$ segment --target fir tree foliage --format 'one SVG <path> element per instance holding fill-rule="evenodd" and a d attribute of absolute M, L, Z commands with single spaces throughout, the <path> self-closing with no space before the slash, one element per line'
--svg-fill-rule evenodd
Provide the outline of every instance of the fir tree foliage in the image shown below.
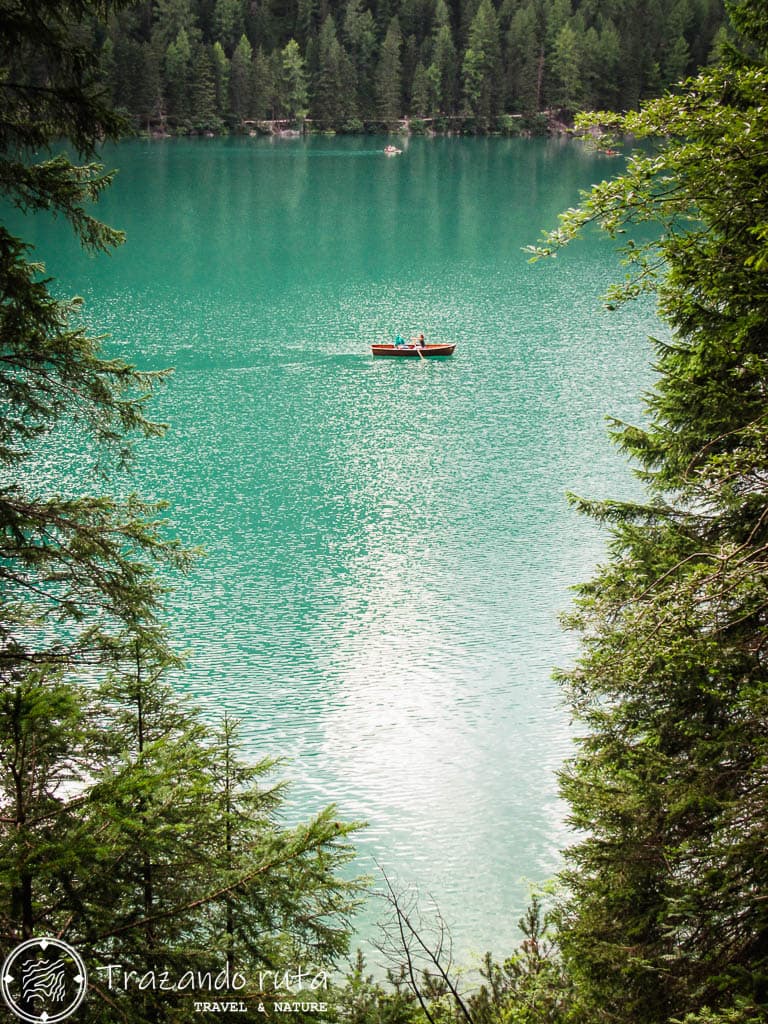
<path fill-rule="evenodd" d="M 97 969 L 116 962 L 136 972 L 210 970 L 220 961 L 246 971 L 301 962 L 329 965 L 345 950 L 356 886 L 340 876 L 351 853 L 347 826 L 328 808 L 307 822 L 287 829 L 278 820 L 283 791 L 267 779 L 273 763 L 246 764 L 234 722 L 225 721 L 218 733 L 182 704 L 164 680 L 167 671 L 181 669 L 162 624 L 165 590 L 157 569 L 184 571 L 192 554 L 166 536 L 161 506 L 109 493 L 116 472 L 129 468 L 135 441 L 164 432 L 147 414 L 146 404 L 165 372 L 142 372 L 108 355 L 82 325 L 79 299 L 59 300 L 25 242 L 0 225 L 0 596 L 0 945 L 7 950 L 26 937 L 55 934 L 76 945 L 93 970 L 90 996 L 78 1014 L 84 1022 L 189 1020 L 188 996 L 147 986 L 137 991 L 100 984 Z M 127 124 L 111 112 L 98 60 L 80 41 L 105 11 L 102 4 L 66 2 L 37 6 L 3 4 L 0 35 L 4 71 L 0 91 L 0 184 L 7 204 L 63 217 L 87 251 L 109 251 L 123 236 L 95 219 L 92 208 L 112 179 L 93 158 L 103 138 L 117 139 Z M 193 80 L 183 78 L 187 52 L 200 60 L 199 33 L 182 25 L 190 7 L 179 0 L 158 4 L 158 22 L 148 52 L 180 55 L 178 101 L 212 109 L 213 66 L 210 59 Z M 65 494 L 45 482 L 63 474 L 50 471 L 63 434 L 90 456 L 90 464 L 72 472 Z M 66 139 L 82 162 L 48 149 Z"/>
<path fill-rule="evenodd" d="M 229 107 L 228 97 L 229 91 L 230 62 L 221 44 L 217 41 L 212 48 L 211 55 L 213 70 L 215 97 L 215 109 L 217 113 L 227 111 Z"/>
<path fill-rule="evenodd" d="M 362 6 L 362 0 L 348 0 L 343 23 L 343 34 L 345 45 L 355 73 L 357 86 L 356 106 L 362 115 L 369 118 L 373 117 L 375 112 L 374 89 L 373 83 L 376 55 L 378 47 L 376 24 L 371 10 Z"/>
<path fill-rule="evenodd" d="M 330 129 L 345 122 L 345 113 L 348 117 L 352 112 L 347 110 L 350 99 L 350 83 L 345 80 L 345 70 L 348 64 L 348 57 L 339 41 L 334 21 L 330 13 L 322 24 L 318 40 L 318 69 L 315 77 L 314 96 L 312 116 L 320 129 Z"/>
<path fill-rule="evenodd" d="M 247 36 L 243 33 L 234 51 L 231 63 L 229 80 L 231 109 L 240 120 L 252 117 L 254 113 L 254 80 L 253 55 L 252 48 Z"/>
<path fill-rule="evenodd" d="M 80 321 L 80 299 L 58 300 L 51 295 L 42 264 L 32 259 L 28 246 L 0 225 L 0 390 L 4 415 L 0 427 L 0 579 L 4 595 L 0 611 L 0 664 L 5 682 L 16 681 L 43 664 L 71 667 L 108 665 L 121 656 L 120 637 L 138 635 L 166 646 L 156 627 L 163 592 L 152 566 L 161 560 L 183 570 L 189 557 L 178 545 L 163 538 L 159 523 L 160 509 L 132 496 L 121 500 L 104 493 L 63 495 L 41 485 L 31 470 L 45 442 L 65 429 L 78 432 L 91 449 L 98 472 L 130 462 L 132 437 L 158 435 L 164 428 L 145 416 L 146 401 L 164 374 L 138 372 L 120 360 L 106 358 Z M 22 210 L 45 211 L 65 218 L 86 250 L 106 251 L 123 241 L 120 233 L 98 222 L 91 209 L 112 179 L 93 159 L 95 145 L 102 137 L 117 138 L 125 123 L 110 111 L 94 54 L 74 41 L 69 18 L 54 4 L 43 13 L 15 5 L 3 14 L 0 42 L 6 67 L 0 133 L 0 186 L 7 200 Z M 86 162 L 47 153 L 47 147 L 60 136 L 66 136 Z M 92 10 L 85 2 L 67 9 L 85 18 Z"/>
<path fill-rule="evenodd" d="M 765 652 L 768 602 L 768 481 L 766 419 L 768 216 L 765 182 L 768 171 L 768 16 L 758 0 L 745 0 L 731 7 L 732 24 L 741 34 L 729 42 L 727 60 L 636 113 L 592 116 L 582 122 L 654 140 L 654 148 L 632 156 L 623 175 L 593 188 L 579 208 L 567 212 L 540 252 L 553 251 L 593 222 L 621 242 L 627 276 L 609 295 L 611 305 L 654 290 L 669 335 L 654 342 L 658 381 L 647 401 L 645 425 L 613 424 L 618 445 L 632 458 L 647 489 L 647 500 L 633 503 L 577 501 L 580 508 L 611 527 L 611 557 L 592 582 L 583 586 L 570 624 L 582 634 L 583 657 L 562 679 L 584 732 L 577 757 L 562 777 L 574 824 L 584 837 L 568 853 L 570 897 L 561 910 L 560 941 L 578 991 L 578 1021 L 636 1022 L 764 1020 L 768 1000 L 768 866 L 763 841 L 768 799 L 766 780 L 768 689 Z M 660 227 L 650 242 L 633 230 L 648 221 Z"/>
<path fill-rule="evenodd" d="M 543 41 L 541 37 L 539 20 L 533 4 L 529 4 L 514 12 L 506 37 L 506 74 L 505 78 L 507 101 L 512 108 L 523 112 L 530 113 L 541 109 L 544 61 Z"/>
<path fill-rule="evenodd" d="M 512 954 L 499 964 L 489 952 L 484 956 L 481 969 L 482 984 L 467 1002 L 473 1024 L 495 1024 L 500 1021 L 510 1024 L 565 1024 L 569 1021 L 573 1000 L 573 983 L 564 970 L 557 946 L 553 909 L 544 905 L 545 894 L 533 893 L 525 915 L 517 924 L 523 938 Z"/>
<path fill-rule="evenodd" d="M 300 122 L 305 118 L 308 111 L 307 104 L 308 97 L 305 64 L 297 41 L 291 38 L 282 51 L 282 76 L 285 111 L 289 117 Z"/>
<path fill-rule="evenodd" d="M 497 130 L 501 113 L 532 114 L 554 107 L 567 113 L 614 104 L 620 109 L 634 107 L 708 61 L 724 18 L 720 0 L 592 0 L 588 3 L 571 0 L 285 0 L 246 5 L 237 0 L 163 0 L 155 6 L 130 8 L 111 20 L 106 34 L 93 33 L 94 45 L 101 47 L 104 75 L 116 104 L 143 123 L 151 108 L 153 127 L 183 132 L 196 131 L 210 119 L 207 59 L 220 66 L 210 53 L 216 45 L 232 63 L 236 82 L 229 96 L 217 86 L 215 117 L 230 129 L 266 115 L 292 116 L 282 83 L 283 52 L 294 39 L 306 74 L 307 100 L 296 108 L 320 112 L 318 127 L 339 129 L 363 121 L 395 123 L 413 108 L 416 68 L 423 65 L 417 81 L 420 115 L 461 117 L 476 130 Z M 246 84 L 260 51 L 271 66 L 270 99 L 264 103 Z M 146 101 L 142 67 L 149 48 L 162 55 L 160 93 L 153 84 L 151 104 Z M 323 63 L 319 59 L 320 31 L 331 17 L 341 51 Z M 329 81 L 344 80 L 344 101 L 329 123 Z M 395 61 L 390 31 L 393 18 L 399 23 L 400 49 Z M 388 100 L 382 101 L 383 79 L 387 79 Z M 199 74 L 205 79 L 202 89 L 194 87 Z"/>
<path fill-rule="evenodd" d="M 452 32 L 449 13 L 444 0 L 437 0 L 435 16 L 435 29 L 432 47 L 432 60 L 428 70 L 436 110 L 445 114 L 452 115 L 456 113 L 458 101 L 458 73 L 457 54 Z"/>
<path fill-rule="evenodd" d="M 185 28 L 181 27 L 176 36 L 167 46 L 165 60 L 165 77 L 167 85 L 167 93 L 169 114 L 179 121 L 185 122 L 191 117 L 192 111 L 191 93 L 192 83 L 192 52 L 188 34 Z"/>
<path fill-rule="evenodd" d="M 401 60 L 402 38 L 398 18 L 393 18 L 390 23 L 382 47 L 376 74 L 377 115 L 390 127 L 395 127 L 402 109 L 401 89 L 402 85 L 401 70 Z"/>
<path fill-rule="evenodd" d="M 482 0 L 470 25 L 468 47 L 465 54 L 463 69 L 466 100 L 480 127 L 486 129 L 492 124 L 499 112 L 499 101 L 501 73 L 499 31 L 499 24 L 495 9 L 491 0 Z"/>
<path fill-rule="evenodd" d="M 136 971 L 139 977 L 164 971 L 177 978 L 190 970 L 239 972 L 250 979 L 281 964 L 304 963 L 327 969 L 346 948 L 348 918 L 355 902 L 356 884 L 340 879 L 339 870 L 353 853 L 347 839 L 351 827 L 338 822 L 331 807 L 307 823 L 288 830 L 278 823 L 283 788 L 269 781 L 274 762 L 246 763 L 233 719 L 225 719 L 218 730 L 206 725 L 162 681 L 163 667 L 145 660 L 139 649 L 133 673 L 116 674 L 98 693 L 38 673 L 0 694 L 0 806 L 4 827 L 0 836 L 0 934 L 5 948 L 34 934 L 61 934 L 87 958 L 103 999 L 89 999 L 84 1020 L 99 1020 L 104 1012 L 135 1021 L 176 1019 L 173 1012 L 191 1012 L 189 993 L 124 989 L 122 971 Z M 120 964 L 120 986 L 108 985 L 107 964 Z M 242 997 L 259 994 L 256 983 Z"/>

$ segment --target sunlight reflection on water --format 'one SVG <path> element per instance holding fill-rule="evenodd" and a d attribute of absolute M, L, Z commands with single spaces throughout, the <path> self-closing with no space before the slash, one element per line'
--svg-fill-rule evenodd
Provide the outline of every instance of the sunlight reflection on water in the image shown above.
<path fill-rule="evenodd" d="M 291 149 L 230 142 L 124 146 L 109 155 L 122 169 L 105 215 L 128 231 L 129 245 L 109 263 L 80 260 L 57 227 L 38 231 L 52 271 L 85 293 L 92 322 L 112 332 L 112 349 L 148 366 L 175 365 L 176 374 L 156 405 L 172 427 L 165 441 L 142 449 L 138 489 L 171 500 L 171 521 L 185 540 L 205 545 L 207 556 L 177 590 L 170 607 L 173 631 L 189 653 L 189 670 L 177 684 L 215 712 L 239 714 L 249 750 L 290 757 L 293 818 L 334 800 L 341 815 L 371 823 L 359 841 L 363 871 L 377 861 L 435 895 L 462 951 L 508 950 L 527 897 L 527 882 L 551 876 L 566 836 L 554 775 L 570 747 L 569 725 L 550 675 L 573 656 L 573 643 L 556 624 L 571 585 L 586 576 L 603 550 L 600 535 L 566 507 L 565 490 L 599 497 L 631 489 L 628 471 L 606 443 L 604 416 L 632 415 L 648 375 L 644 337 L 656 327 L 652 312 L 640 305 L 612 319 L 599 311 L 598 296 L 613 275 L 611 254 L 592 240 L 555 265 L 530 267 L 519 250 L 605 168 L 577 147 L 522 140 L 414 140 L 398 161 L 346 159 L 370 155 L 362 141 L 314 140 Z M 457 354 L 446 362 L 371 360 L 369 342 L 424 327 L 432 340 L 458 340 Z"/>

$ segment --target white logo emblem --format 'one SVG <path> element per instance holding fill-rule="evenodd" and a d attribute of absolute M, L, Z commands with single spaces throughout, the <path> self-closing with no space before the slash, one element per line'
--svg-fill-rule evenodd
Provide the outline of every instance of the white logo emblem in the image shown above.
<path fill-rule="evenodd" d="M 83 960 L 76 950 L 63 941 L 50 937 L 30 939 L 16 947 L 7 957 L 0 973 L 0 994 L 12 1013 L 23 1021 L 33 1024 L 55 1024 L 68 1018 L 84 999 L 87 987 L 87 971 Z"/>

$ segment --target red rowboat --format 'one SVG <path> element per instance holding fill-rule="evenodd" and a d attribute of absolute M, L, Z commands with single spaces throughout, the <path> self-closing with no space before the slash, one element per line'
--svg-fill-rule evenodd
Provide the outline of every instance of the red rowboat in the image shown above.
<path fill-rule="evenodd" d="M 442 356 L 451 356 L 455 349 L 456 343 L 435 344 L 426 344 L 422 347 L 415 345 L 371 344 L 372 356 L 394 356 L 419 358 L 420 355 L 425 357 Z"/>

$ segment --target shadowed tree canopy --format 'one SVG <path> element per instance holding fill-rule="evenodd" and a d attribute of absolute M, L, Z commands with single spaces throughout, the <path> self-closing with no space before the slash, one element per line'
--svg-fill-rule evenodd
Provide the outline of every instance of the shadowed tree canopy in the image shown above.
<path fill-rule="evenodd" d="M 163 372 L 139 372 L 120 360 L 109 358 L 81 324 L 79 299 L 62 300 L 53 296 L 42 265 L 24 242 L 0 224 L 0 526 L 0 670 L 6 682 L 22 677 L 30 666 L 55 662 L 60 669 L 109 663 L 120 654 L 122 634 L 140 634 L 165 647 L 157 622 L 162 590 L 153 569 L 158 560 L 183 569 L 188 558 L 179 545 L 162 537 L 157 508 L 132 496 L 120 500 L 101 492 L 98 480 L 130 460 L 133 437 L 158 435 L 164 428 L 146 417 L 144 405 Z M 84 3 L 4 4 L 0 5 L 0 104 L 0 188 L 7 201 L 21 209 L 65 218 L 86 250 L 106 251 L 123 241 L 120 233 L 96 220 L 91 209 L 112 178 L 94 159 L 95 146 L 105 139 L 117 139 L 127 125 L 111 111 L 100 78 L 98 56 L 84 43 L 76 20 L 108 13 L 105 5 Z M 62 494 L 52 489 L 34 469 L 49 442 L 64 433 L 76 434 L 90 451 L 96 470 L 90 480 L 94 493 Z M 60 151 L 59 139 L 68 139 L 82 163 Z"/>
<path fill-rule="evenodd" d="M 691 73 L 709 60 L 723 19 L 722 0 L 534 0 L 501 0 L 484 5 L 478 0 L 275 0 L 265 3 L 247 3 L 242 0 L 183 0 L 131 7 L 110 20 L 106 40 L 102 31 L 93 33 L 93 46 L 104 53 L 104 77 L 116 104 L 144 126 L 187 132 L 215 122 L 210 116 L 207 90 L 194 90 L 195 79 L 202 75 L 215 45 L 237 66 L 237 77 L 246 76 L 260 53 L 273 61 L 279 79 L 285 47 L 295 39 L 300 49 L 291 62 L 305 61 L 308 98 L 297 109 L 319 110 L 317 127 L 360 131 L 358 119 L 397 122 L 413 104 L 413 82 L 418 64 L 423 66 L 418 83 L 419 113 L 433 117 L 460 117 L 464 123 L 443 122 L 437 127 L 481 131 L 512 130 L 510 119 L 498 120 L 504 112 L 531 115 L 548 108 L 595 109 L 614 97 L 619 109 L 627 109 L 673 85 L 680 75 Z M 319 32 L 329 18 L 335 27 L 344 67 L 343 103 L 328 125 L 329 82 L 338 77 L 335 60 L 318 60 Z M 257 104 L 243 102 L 243 86 L 237 86 L 229 106 L 221 95 L 214 112 L 219 121 L 237 130 L 243 118 L 264 117 Z M 146 89 L 136 83 L 152 65 L 145 57 L 158 53 L 169 54 L 161 70 L 161 103 L 147 124 Z M 277 118 L 294 117 L 289 92 L 282 96 L 279 88 L 269 113 Z M 395 60 L 392 21 L 398 20 L 401 49 Z M 179 69 L 179 33 L 187 34 Z M 242 38 L 250 48 L 246 69 Z M 185 101 L 179 104 L 180 73 Z"/>

